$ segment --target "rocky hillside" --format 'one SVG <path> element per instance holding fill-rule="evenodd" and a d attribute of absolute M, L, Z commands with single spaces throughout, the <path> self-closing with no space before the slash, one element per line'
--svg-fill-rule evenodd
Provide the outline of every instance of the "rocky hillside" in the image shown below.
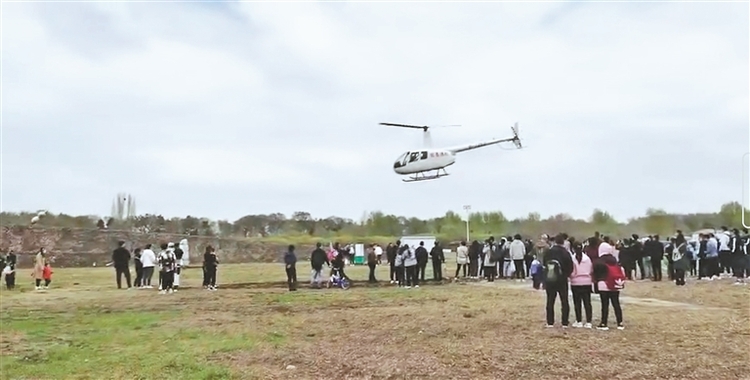
<path fill-rule="evenodd" d="M 23 226 L 2 227 L 2 236 L 0 242 L 0 250 L 4 256 L 11 249 L 18 255 L 19 266 L 28 267 L 32 265 L 34 253 L 43 246 L 48 252 L 55 266 L 60 267 L 103 265 L 111 260 L 111 254 L 118 240 L 124 240 L 128 248 L 142 247 L 149 243 L 156 245 L 170 241 L 176 244 L 183 238 L 187 238 L 189 244 L 191 265 L 200 265 L 205 247 L 210 244 L 215 247 L 222 263 L 267 262 L 281 261 L 286 245 L 279 243 L 269 243 L 246 239 L 233 239 L 198 236 L 188 236 L 158 233 L 146 234 L 127 231 L 106 231 L 86 229 L 52 228 L 31 228 Z M 310 246 L 298 246 L 300 259 L 304 259 L 314 247 Z"/>

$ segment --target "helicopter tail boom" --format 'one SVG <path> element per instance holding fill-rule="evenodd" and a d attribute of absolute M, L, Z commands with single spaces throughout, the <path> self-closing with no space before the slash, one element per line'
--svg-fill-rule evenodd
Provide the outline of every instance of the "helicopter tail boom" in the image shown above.
<path fill-rule="evenodd" d="M 523 148 L 522 147 L 520 139 L 518 135 L 518 123 L 515 123 L 515 125 L 511 127 L 514 136 L 510 138 L 497 139 L 493 139 L 488 141 L 461 146 L 449 149 L 450 152 L 454 154 L 470 150 L 481 148 L 486 146 L 493 145 L 505 142 L 513 142 L 515 146 L 519 149 Z"/>

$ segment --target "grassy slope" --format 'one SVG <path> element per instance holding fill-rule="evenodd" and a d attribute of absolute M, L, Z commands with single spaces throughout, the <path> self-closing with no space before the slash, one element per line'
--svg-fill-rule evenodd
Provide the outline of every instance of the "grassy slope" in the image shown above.
<path fill-rule="evenodd" d="M 0 293 L 1 314 L 0 355 L 3 379 L 227 379 L 319 378 L 325 376 L 357 378 L 404 378 L 408 377 L 459 378 L 494 377 L 552 379 L 594 379 L 618 375 L 622 379 L 661 378 L 685 379 L 702 378 L 740 379 L 750 373 L 747 361 L 749 327 L 747 288 L 730 286 L 728 282 L 692 283 L 681 289 L 669 283 L 629 283 L 625 295 L 685 302 L 695 305 L 648 305 L 624 299 L 627 331 L 608 331 L 543 329 L 543 294 L 527 290 L 528 284 L 501 282 L 493 286 L 447 285 L 408 290 L 355 287 L 349 291 L 303 290 L 292 294 L 279 287 L 226 289 L 230 283 L 284 281 L 283 266 L 274 264 L 223 266 L 220 271 L 218 293 L 189 288 L 172 295 L 159 295 L 152 291 L 114 289 L 112 268 L 57 269 L 53 290 L 35 294 L 26 273 L 20 272 L 21 290 Z M 186 270 L 183 285 L 199 285 L 200 270 Z M 366 279 L 366 268 L 359 267 L 347 269 L 354 279 Z M 387 278 L 387 267 L 380 267 L 378 277 Z M 306 281 L 307 269 L 300 267 L 301 280 Z M 595 319 L 600 314 L 595 303 Z"/>

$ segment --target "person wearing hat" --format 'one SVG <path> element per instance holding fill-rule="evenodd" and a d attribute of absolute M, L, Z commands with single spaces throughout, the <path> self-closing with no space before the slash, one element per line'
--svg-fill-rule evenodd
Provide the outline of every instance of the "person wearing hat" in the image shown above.
<path fill-rule="evenodd" d="M 116 281 L 118 289 L 122 289 L 121 284 L 122 276 L 124 275 L 126 279 L 127 289 L 131 289 L 131 278 L 129 268 L 129 264 L 131 257 L 130 252 L 124 247 L 125 243 L 124 241 L 118 241 L 118 247 L 113 251 L 112 258 L 116 273 Z"/>

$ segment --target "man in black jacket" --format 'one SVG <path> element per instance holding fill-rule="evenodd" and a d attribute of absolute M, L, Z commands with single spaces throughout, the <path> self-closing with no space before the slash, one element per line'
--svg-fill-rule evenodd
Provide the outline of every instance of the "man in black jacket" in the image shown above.
<path fill-rule="evenodd" d="M 387 260 L 389 264 L 390 272 L 390 283 L 394 285 L 398 279 L 396 275 L 397 274 L 395 264 L 395 259 L 397 255 L 399 249 L 401 245 L 401 241 L 397 239 L 395 245 L 391 244 L 387 247 L 386 252 Z"/>
<path fill-rule="evenodd" d="M 545 251 L 543 258 L 543 267 L 544 281 L 547 298 L 546 307 L 546 313 L 547 327 L 554 327 L 554 305 L 557 297 L 559 296 L 561 302 L 562 324 L 563 328 L 567 328 L 569 324 L 569 314 L 570 310 L 568 296 L 569 289 L 568 280 L 573 271 L 573 263 L 571 254 L 563 247 L 566 239 L 564 235 L 558 234 L 555 238 L 555 245 L 549 249 Z"/>
<path fill-rule="evenodd" d="M 311 285 L 317 288 L 320 288 L 322 280 L 322 269 L 324 264 L 330 265 L 326 252 L 321 248 L 322 244 L 317 242 L 316 248 L 312 253 L 310 257 L 311 266 L 313 271 L 314 272 L 312 276 Z"/>
<path fill-rule="evenodd" d="M 421 241 L 418 248 L 415 250 L 415 254 L 417 261 L 417 272 L 415 276 L 417 279 L 418 277 L 421 282 L 425 281 L 424 277 L 429 256 L 428 252 L 424 246 L 424 242 Z"/>
<path fill-rule="evenodd" d="M 649 256 L 651 259 L 651 263 L 654 281 L 662 281 L 662 262 L 664 254 L 664 246 L 659 240 L 659 235 L 655 235 L 645 243 L 644 248 L 644 254 Z"/>
<path fill-rule="evenodd" d="M 442 266 L 445 261 L 443 250 L 439 242 L 435 240 L 435 244 L 430 253 L 432 260 L 433 272 L 433 276 L 435 281 L 442 281 Z"/>
<path fill-rule="evenodd" d="M 130 252 L 124 247 L 125 241 L 118 241 L 118 247 L 113 252 L 112 258 L 114 266 L 116 271 L 116 280 L 118 289 L 121 289 L 121 278 L 124 273 L 126 279 L 127 287 L 129 290 L 131 287 L 131 278 L 129 268 L 129 264 L 131 257 Z"/>
<path fill-rule="evenodd" d="M 637 234 L 632 234 L 632 242 L 631 253 L 634 260 L 634 263 L 637 264 L 638 270 L 640 272 L 640 276 L 641 280 L 645 280 L 644 259 L 643 244 L 641 243 Z M 634 264 L 633 269 L 636 269 Z"/>

